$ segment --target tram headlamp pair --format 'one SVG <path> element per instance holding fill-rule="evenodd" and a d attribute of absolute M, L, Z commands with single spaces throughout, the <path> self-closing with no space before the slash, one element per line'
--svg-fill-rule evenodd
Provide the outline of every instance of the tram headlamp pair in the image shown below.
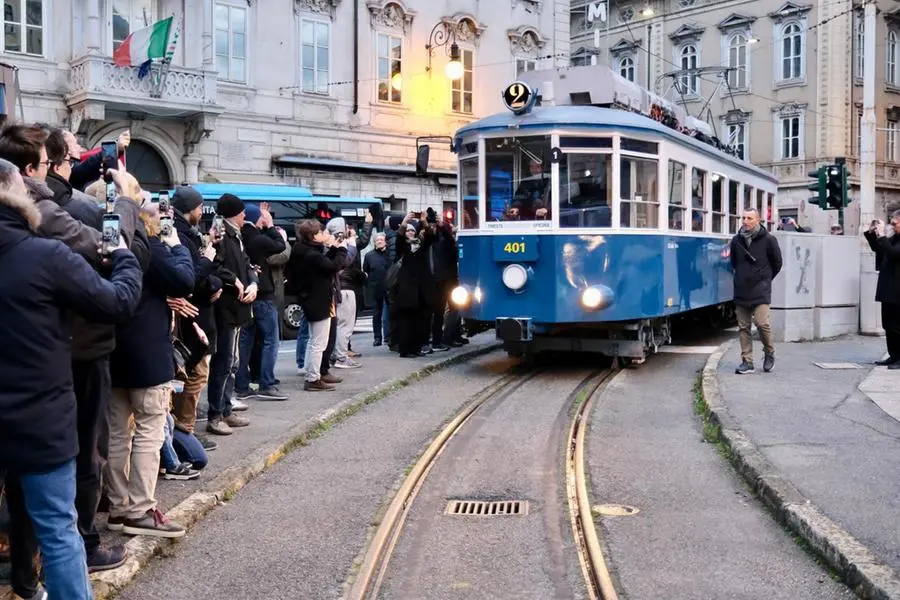
<path fill-rule="evenodd" d="M 479 304 L 482 300 L 483 296 L 481 288 L 477 286 L 471 294 L 465 286 L 458 286 L 451 291 L 450 299 L 452 304 L 459 308 L 467 308 L 473 299 Z"/>

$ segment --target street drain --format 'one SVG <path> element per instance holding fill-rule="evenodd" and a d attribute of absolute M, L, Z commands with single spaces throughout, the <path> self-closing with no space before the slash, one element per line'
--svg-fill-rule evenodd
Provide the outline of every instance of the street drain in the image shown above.
<path fill-rule="evenodd" d="M 448 502 L 444 514 L 449 515 L 478 516 L 497 516 L 528 515 L 529 505 L 527 501 L 482 501 L 460 500 L 453 500 Z"/>
<path fill-rule="evenodd" d="M 609 516 L 630 516 L 638 513 L 639 509 L 630 506 L 614 504 L 605 504 L 603 505 L 597 505 L 592 508 L 592 512 L 596 515 Z"/>

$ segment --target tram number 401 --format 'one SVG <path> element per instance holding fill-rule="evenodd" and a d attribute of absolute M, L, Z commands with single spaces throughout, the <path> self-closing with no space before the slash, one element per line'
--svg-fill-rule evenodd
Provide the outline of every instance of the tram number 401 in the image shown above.
<path fill-rule="evenodd" d="M 511 254 L 520 254 L 526 252 L 526 242 L 507 242 L 504 247 L 504 252 Z"/>

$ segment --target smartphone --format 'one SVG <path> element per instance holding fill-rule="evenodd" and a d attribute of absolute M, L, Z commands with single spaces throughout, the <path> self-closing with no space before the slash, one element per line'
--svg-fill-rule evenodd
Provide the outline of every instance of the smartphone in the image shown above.
<path fill-rule="evenodd" d="M 161 216 L 169 212 L 170 209 L 170 205 L 168 192 L 163 191 L 159 193 L 158 199 L 159 207 L 159 212 Z"/>
<path fill-rule="evenodd" d="M 106 185 L 106 202 L 105 209 L 107 213 L 111 213 L 113 209 L 116 198 L 116 187 L 114 183 L 110 180 Z"/>
<path fill-rule="evenodd" d="M 101 153 L 102 167 L 103 171 L 110 169 L 118 169 L 118 149 L 116 141 L 105 141 L 101 143 Z"/>
<path fill-rule="evenodd" d="M 208 247 L 209 247 L 211 241 L 210 236 L 206 234 L 202 234 L 201 237 L 201 248 L 204 249 Z"/>
<path fill-rule="evenodd" d="M 167 237 L 171 235 L 174 224 L 172 217 L 166 216 L 160 216 L 161 233 L 161 237 Z"/>
<path fill-rule="evenodd" d="M 102 239 L 101 250 L 102 254 L 107 255 L 111 253 L 118 247 L 121 233 L 120 216 L 117 214 L 108 213 L 103 215 L 102 220 Z"/>
<path fill-rule="evenodd" d="M 215 215 L 211 228 L 211 230 L 216 230 L 216 233 L 220 235 L 224 233 L 224 218 L 220 215 Z"/>

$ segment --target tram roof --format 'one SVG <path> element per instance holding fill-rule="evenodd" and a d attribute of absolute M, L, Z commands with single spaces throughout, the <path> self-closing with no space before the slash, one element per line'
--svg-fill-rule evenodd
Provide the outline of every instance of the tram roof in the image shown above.
<path fill-rule="evenodd" d="M 516 115 L 510 112 L 498 113 L 471 123 L 459 129 L 454 137 L 458 140 L 475 135 L 496 132 L 507 132 L 511 134 L 532 130 L 543 130 L 559 128 L 588 130 L 600 132 L 605 131 L 652 133 L 693 149 L 714 158 L 725 161 L 735 167 L 776 183 L 777 179 L 772 173 L 724 153 L 709 145 L 677 131 L 641 114 L 619 109 L 577 105 L 536 107 L 526 114 Z"/>

